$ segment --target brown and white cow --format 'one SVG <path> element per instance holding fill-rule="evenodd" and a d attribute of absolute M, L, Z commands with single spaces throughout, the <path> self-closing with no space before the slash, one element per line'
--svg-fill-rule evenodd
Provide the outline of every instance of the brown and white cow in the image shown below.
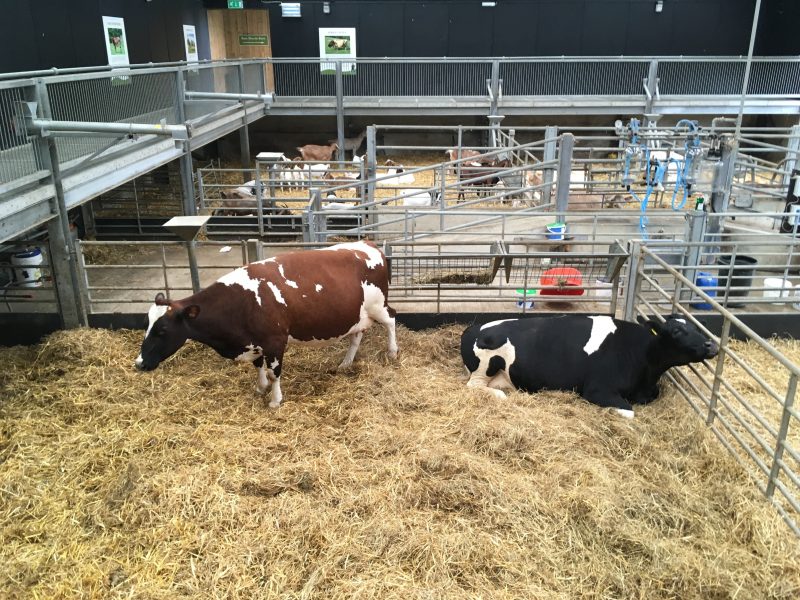
<path fill-rule="evenodd" d="M 280 381 L 284 351 L 289 342 L 316 344 L 331 342 L 349 336 L 351 345 L 338 368 L 348 367 L 353 361 L 365 330 L 375 321 L 381 323 L 388 331 L 388 355 L 394 359 L 398 351 L 395 333 L 395 312 L 387 303 L 389 271 L 385 256 L 374 244 L 364 241 L 340 244 L 322 249 L 286 253 L 236 269 L 205 289 L 182 300 L 170 301 L 158 294 L 148 313 L 148 328 L 135 366 L 142 370 L 152 370 L 174 353 L 190 338 L 205 344 L 226 358 L 253 363 L 258 370 L 257 390 L 262 394 L 272 385 L 270 407 L 277 408 L 282 400 Z"/>

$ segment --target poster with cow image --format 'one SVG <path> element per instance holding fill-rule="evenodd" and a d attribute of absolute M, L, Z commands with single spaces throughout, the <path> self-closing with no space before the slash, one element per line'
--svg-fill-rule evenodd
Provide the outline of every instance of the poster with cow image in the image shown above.
<path fill-rule="evenodd" d="M 355 28 L 319 28 L 319 35 L 320 55 L 321 61 L 320 65 L 322 74 L 334 74 L 336 70 L 335 63 L 331 62 L 325 62 L 325 59 L 336 58 L 356 58 L 356 37 Z M 342 72 L 351 75 L 356 73 L 356 62 L 342 62 Z"/>
<path fill-rule="evenodd" d="M 108 59 L 108 64 L 112 66 L 125 66 L 129 65 L 129 57 L 127 40 L 123 18 L 116 17 L 102 16 L 103 28 L 103 32 Z"/>
<path fill-rule="evenodd" d="M 183 32 L 185 49 L 186 59 L 187 62 L 198 62 L 198 56 L 196 36 L 195 25 L 189 25 L 183 24 Z"/>

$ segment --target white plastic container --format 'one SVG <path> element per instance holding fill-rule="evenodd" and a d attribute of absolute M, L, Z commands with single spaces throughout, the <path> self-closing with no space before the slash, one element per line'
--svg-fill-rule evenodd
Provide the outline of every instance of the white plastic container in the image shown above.
<path fill-rule="evenodd" d="M 597 288 L 591 291 L 595 297 L 599 299 L 607 300 L 612 297 L 613 289 L 613 283 L 597 279 L 593 285 Z"/>
<path fill-rule="evenodd" d="M 763 296 L 766 298 L 776 299 L 785 298 L 789 298 L 792 294 L 793 285 L 789 281 L 783 278 L 769 277 L 764 279 L 764 286 Z M 774 304 L 785 304 L 781 301 L 771 302 Z"/>
<path fill-rule="evenodd" d="M 11 256 L 11 263 L 14 267 L 15 277 L 20 287 L 38 287 L 42 286 L 42 275 L 40 266 L 43 261 L 42 253 L 40 248 L 36 247 L 22 252 L 19 252 Z"/>

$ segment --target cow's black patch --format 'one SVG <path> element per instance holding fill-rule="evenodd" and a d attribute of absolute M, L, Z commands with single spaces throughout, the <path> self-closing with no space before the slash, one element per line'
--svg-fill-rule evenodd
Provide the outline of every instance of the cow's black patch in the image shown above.
<path fill-rule="evenodd" d="M 504 358 L 500 356 L 494 356 L 490 359 L 486 375 L 491 378 L 499 372 L 506 368 L 506 362 Z"/>

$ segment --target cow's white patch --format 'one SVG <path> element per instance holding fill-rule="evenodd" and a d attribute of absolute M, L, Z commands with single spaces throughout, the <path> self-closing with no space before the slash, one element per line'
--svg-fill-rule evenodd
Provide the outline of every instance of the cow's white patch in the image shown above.
<path fill-rule="evenodd" d="M 287 285 L 296 289 L 298 288 L 298 284 L 294 281 L 287 278 L 285 274 L 283 265 L 279 265 L 278 269 L 280 274 L 284 279 L 285 280 Z"/>
<path fill-rule="evenodd" d="M 259 288 L 261 280 L 257 278 L 251 278 L 245 267 L 234 270 L 216 281 L 227 286 L 238 285 L 245 289 L 253 292 L 259 305 L 263 304 L 262 303 L 259 293 Z"/>
<path fill-rule="evenodd" d="M 513 319 L 506 319 L 489 322 L 485 324 L 480 327 L 480 331 L 482 331 L 486 329 L 500 324 L 506 322 L 519 320 L 515 318 Z"/>
<path fill-rule="evenodd" d="M 316 292 L 320 292 L 323 288 L 323 286 L 319 284 L 315 284 L 315 288 Z"/>
<path fill-rule="evenodd" d="M 349 250 L 364 252 L 367 256 L 366 265 L 369 269 L 373 269 L 383 264 L 383 254 L 377 249 L 364 242 L 351 242 L 338 244 L 327 248 L 322 248 L 318 250 L 328 251 Z"/>
<path fill-rule="evenodd" d="M 590 316 L 593 322 L 591 333 L 589 339 L 583 348 L 587 355 L 591 355 L 599 349 L 605 339 L 611 334 L 615 332 L 617 328 L 613 321 L 613 318 L 608 316 Z"/>
<path fill-rule="evenodd" d="M 142 366 L 141 365 L 143 364 L 143 359 L 141 355 L 141 353 L 135 360 L 135 365 L 137 368 Z"/>
<path fill-rule="evenodd" d="M 252 343 L 244 347 L 247 349 L 233 360 L 247 362 L 251 362 L 259 358 L 263 355 L 263 350 L 261 346 L 256 346 Z"/>
<path fill-rule="evenodd" d="M 287 304 L 277 286 L 272 282 L 268 280 L 267 284 L 270 289 L 273 293 L 276 299 L 276 301 L 285 305 Z"/>
<path fill-rule="evenodd" d="M 614 409 L 619 415 L 625 418 L 632 419 L 634 418 L 634 411 L 632 410 L 622 409 L 616 408 L 618 409 Z"/>
<path fill-rule="evenodd" d="M 681 318 L 675 318 L 674 321 L 681 323 L 685 325 L 686 324 L 686 320 Z"/>
<path fill-rule="evenodd" d="M 169 307 L 168 306 L 153 304 L 148 311 L 148 326 L 146 332 L 145 337 L 147 337 L 156 321 L 164 315 L 167 311 Z"/>
<path fill-rule="evenodd" d="M 302 294 L 302 297 L 305 298 L 308 296 L 306 294 Z"/>
<path fill-rule="evenodd" d="M 275 358 L 270 365 L 270 368 L 273 370 L 277 368 L 279 364 L 279 362 L 277 358 Z"/>
<path fill-rule="evenodd" d="M 488 390 L 497 398 L 502 399 L 506 397 L 501 390 L 515 388 L 510 378 L 509 371 L 516 358 L 516 349 L 507 337 L 506 343 L 495 349 L 487 349 L 479 348 L 476 341 L 473 346 L 473 352 L 479 360 L 478 368 L 471 374 L 467 386 Z M 506 367 L 491 377 L 488 376 L 488 370 L 491 359 L 496 356 L 503 358 Z"/>

